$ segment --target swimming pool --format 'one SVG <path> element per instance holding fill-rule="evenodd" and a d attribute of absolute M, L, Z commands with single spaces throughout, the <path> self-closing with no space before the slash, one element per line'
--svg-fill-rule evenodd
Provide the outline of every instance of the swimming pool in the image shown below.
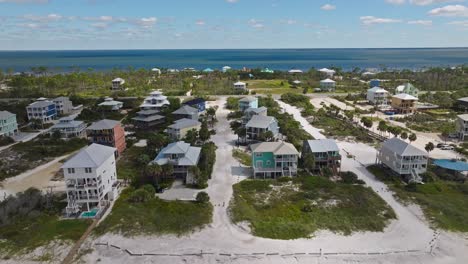
<path fill-rule="evenodd" d="M 97 214 L 99 211 L 99 209 L 97 208 L 96 208 L 92 209 L 93 210 L 87 212 L 83 212 L 80 216 L 80 218 L 95 218 Z"/>

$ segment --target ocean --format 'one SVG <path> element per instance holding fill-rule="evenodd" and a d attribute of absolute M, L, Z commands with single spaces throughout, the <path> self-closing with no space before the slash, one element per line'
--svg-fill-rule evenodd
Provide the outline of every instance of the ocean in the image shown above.
<path fill-rule="evenodd" d="M 0 51 L 0 67 L 4 72 L 11 68 L 15 72 L 25 72 L 30 71 L 31 67 L 46 66 L 52 71 L 59 72 L 67 72 L 77 67 L 83 70 L 91 69 L 98 71 L 107 71 L 114 68 L 125 69 L 129 67 L 150 69 L 155 67 L 180 69 L 190 67 L 200 70 L 207 68 L 218 69 L 224 66 L 240 69 L 244 67 L 251 68 L 262 68 L 266 67 L 277 70 L 288 70 L 292 68 L 307 70 L 313 67 L 318 68 L 336 66 L 348 70 L 358 67 L 362 69 L 380 69 L 384 67 L 391 69 L 404 69 L 417 70 L 425 67 L 444 66 L 456 66 L 468 63 L 468 48 L 408 48 L 404 49 L 259 49 L 237 50 L 102 50 L 62 51 Z"/>

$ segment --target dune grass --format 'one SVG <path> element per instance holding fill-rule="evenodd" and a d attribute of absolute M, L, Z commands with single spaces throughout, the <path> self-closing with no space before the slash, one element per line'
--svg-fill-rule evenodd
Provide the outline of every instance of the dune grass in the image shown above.
<path fill-rule="evenodd" d="M 233 157 L 237 160 L 242 164 L 246 166 L 252 166 L 252 159 L 250 154 L 245 152 L 245 151 L 237 149 L 233 149 L 232 152 Z"/>
<path fill-rule="evenodd" d="M 161 235 L 168 234 L 183 235 L 200 229 L 212 222 L 212 214 L 213 208 L 211 203 L 203 203 L 179 201 L 165 201 L 156 197 L 140 203 L 134 203 L 127 201 L 132 191 L 131 189 L 125 189 L 116 202 L 109 216 L 95 229 L 95 234 L 100 235 L 107 233 L 119 233 L 125 236 L 144 235 Z"/>
<path fill-rule="evenodd" d="M 312 236 L 315 231 L 326 230 L 347 235 L 360 231 L 383 231 L 390 220 L 396 218 L 394 211 L 376 194 L 368 187 L 334 182 L 322 177 L 307 176 L 288 181 L 282 180 L 247 180 L 234 185 L 234 197 L 230 206 L 230 213 L 232 220 L 236 223 L 247 221 L 250 225 L 253 234 L 262 237 L 276 239 L 286 239 L 308 238 Z"/>
<path fill-rule="evenodd" d="M 274 80 L 258 80 L 248 81 L 248 87 L 249 89 L 266 88 L 290 88 L 290 86 L 287 80 L 276 79 Z"/>

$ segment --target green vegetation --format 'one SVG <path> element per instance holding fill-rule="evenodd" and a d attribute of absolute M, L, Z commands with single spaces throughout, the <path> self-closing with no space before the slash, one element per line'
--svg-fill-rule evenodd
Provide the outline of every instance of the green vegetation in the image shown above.
<path fill-rule="evenodd" d="M 227 99 L 226 108 L 230 110 L 237 110 L 239 107 L 239 102 L 240 98 L 236 97 L 230 97 L 228 98 Z"/>
<path fill-rule="evenodd" d="M 210 142 L 203 145 L 201 150 L 200 159 L 198 166 L 200 172 L 197 178 L 196 176 L 196 187 L 202 189 L 207 187 L 208 178 L 209 179 L 211 179 L 213 170 L 213 167 L 216 161 L 216 151 L 217 147 L 216 146 L 213 142 Z"/>
<path fill-rule="evenodd" d="M 232 152 L 233 157 L 239 161 L 242 164 L 246 166 L 252 166 L 252 159 L 251 155 L 242 150 L 238 149 L 233 149 Z"/>
<path fill-rule="evenodd" d="M 18 193 L 15 197 L 11 196 L 0 203 L 0 244 L 0 255 L 6 257 L 31 251 L 41 246 L 45 246 L 52 242 L 59 240 L 70 242 L 78 240 L 90 224 L 90 221 L 82 220 L 59 220 L 62 209 L 67 205 L 62 200 L 66 197 L 50 196 L 44 196 L 38 189 L 29 189 L 23 193 Z"/>
<path fill-rule="evenodd" d="M 94 230 L 98 236 L 109 232 L 114 233 L 120 233 L 125 236 L 146 235 L 161 235 L 168 234 L 183 235 L 200 229 L 212 222 L 212 205 L 207 203 L 176 201 L 164 201 L 150 194 L 152 193 L 144 188 L 138 189 L 128 188 L 123 191 L 114 206 L 110 215 Z"/>
<path fill-rule="evenodd" d="M 364 231 L 382 231 L 391 219 L 396 219 L 395 213 L 382 199 L 369 188 L 363 186 L 344 183 L 335 183 L 328 179 L 322 177 L 306 176 L 295 179 L 281 178 L 277 180 L 247 180 L 234 185 L 234 197 L 230 206 L 231 217 L 235 223 L 246 221 L 250 224 L 253 234 L 257 236 L 275 239 L 287 239 L 308 238 L 315 232 L 324 229 L 348 235 L 353 232 Z"/>
<path fill-rule="evenodd" d="M 404 184 L 401 179 L 379 166 L 374 165 L 367 168 L 372 173 L 379 179 L 385 181 L 390 188 L 394 191 L 396 196 L 401 200 L 408 203 L 415 203 L 421 206 L 427 219 L 436 227 L 451 231 L 468 232 L 468 212 L 466 209 L 468 205 L 468 183 L 465 183 L 463 178 L 458 182 L 450 181 L 446 179 L 456 180 L 456 177 L 435 171 L 431 166 L 428 172 L 423 175 L 424 185 L 416 184 Z"/>
<path fill-rule="evenodd" d="M 146 149 L 141 147 L 132 146 L 125 151 L 118 160 L 117 163 L 118 178 L 120 179 L 129 180 L 134 179 L 143 172 L 142 170 L 146 164 L 150 162 L 150 157 L 146 153 Z"/>
<path fill-rule="evenodd" d="M 27 142 L 22 142 L 14 145 L 0 152 L 0 181 L 6 178 L 15 176 L 25 171 L 29 170 L 46 163 L 57 157 L 73 152 L 82 148 L 87 145 L 87 139 L 75 138 L 68 140 L 64 140 L 51 137 L 39 137 L 35 139 Z"/>
<path fill-rule="evenodd" d="M 248 83 L 248 87 L 249 89 L 268 88 L 290 88 L 290 85 L 288 81 L 283 79 L 276 79 L 274 80 L 257 80 L 249 81 Z"/>
<path fill-rule="evenodd" d="M 407 117 L 397 119 L 394 121 L 405 122 L 407 127 L 410 129 L 422 132 L 442 133 L 445 131 L 455 131 L 455 122 L 451 120 L 447 120 L 447 117 L 442 117 L 441 119 L 438 115 L 423 113 L 417 113 Z"/>
<path fill-rule="evenodd" d="M 312 115 L 314 111 L 314 107 L 310 102 L 310 98 L 302 94 L 286 93 L 281 96 L 281 100 L 287 103 L 302 109 L 302 113 L 304 116 L 308 116 Z"/>

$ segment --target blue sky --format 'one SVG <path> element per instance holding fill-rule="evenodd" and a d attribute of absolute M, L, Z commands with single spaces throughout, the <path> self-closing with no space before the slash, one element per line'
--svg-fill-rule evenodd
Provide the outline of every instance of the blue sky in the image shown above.
<path fill-rule="evenodd" d="M 468 0 L 266 0 L 86 0 L 0 0 L 0 50 L 91 49 L 149 49 L 252 48 L 359 48 L 400 47 L 466 47 L 468 43 Z"/>

